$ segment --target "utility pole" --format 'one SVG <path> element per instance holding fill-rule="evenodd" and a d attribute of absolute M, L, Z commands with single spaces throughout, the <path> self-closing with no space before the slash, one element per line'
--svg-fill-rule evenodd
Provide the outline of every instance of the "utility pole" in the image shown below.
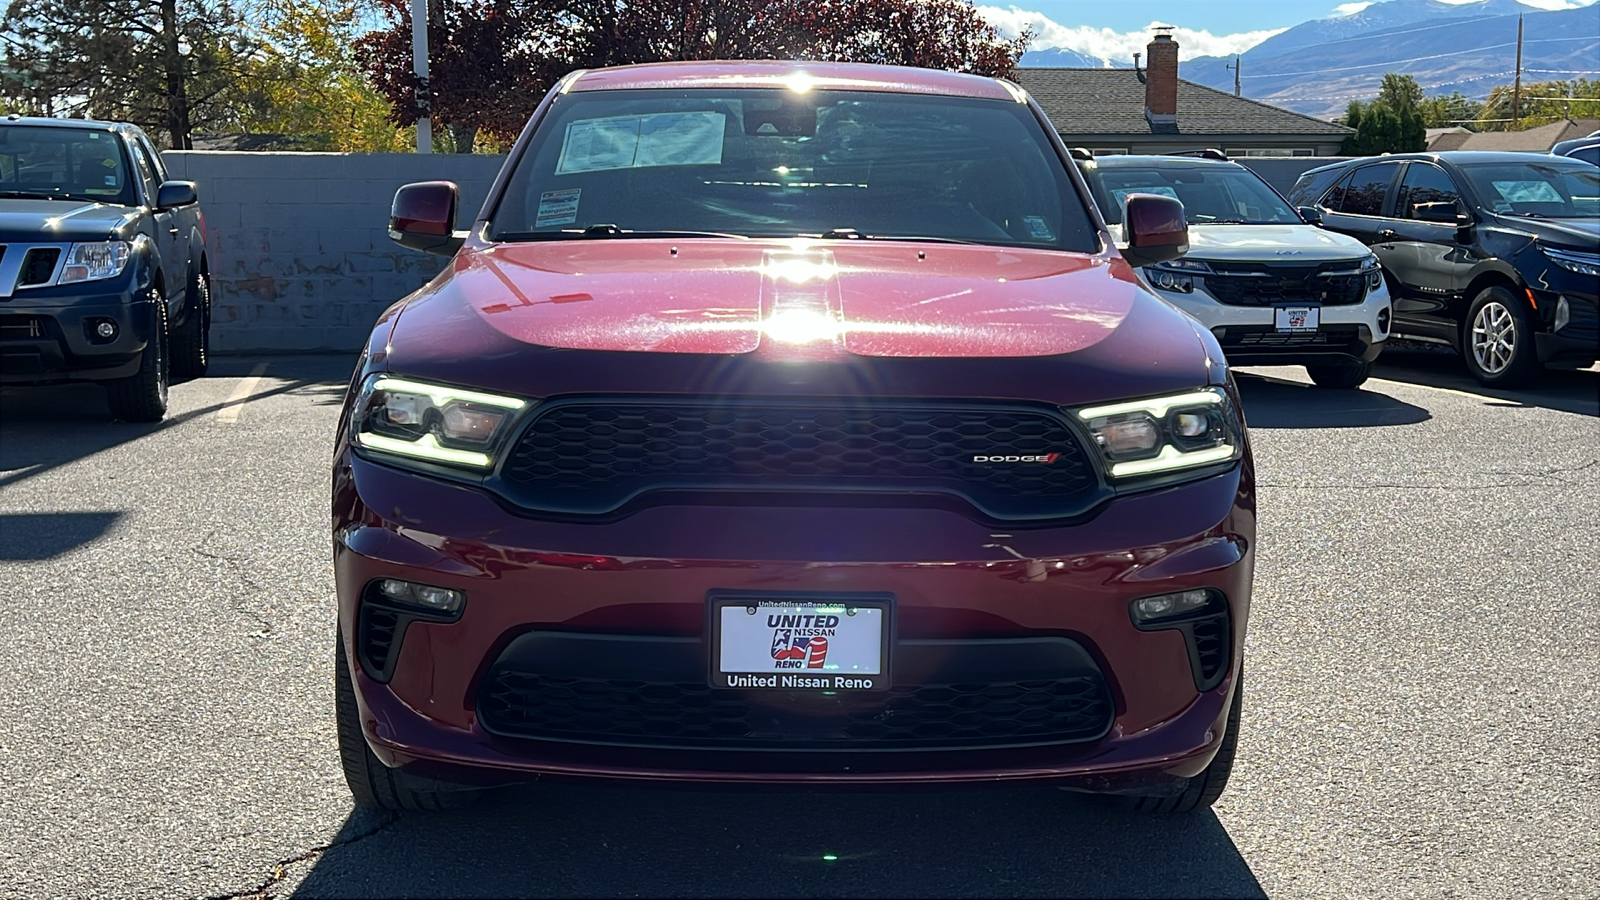
<path fill-rule="evenodd" d="M 413 71 L 417 78 L 417 107 L 421 114 L 416 122 L 417 153 L 432 154 L 431 117 L 431 96 L 429 92 L 428 0 L 411 0 Z"/>
<path fill-rule="evenodd" d="M 1523 18 L 1519 14 L 1519 20 L 1516 59 L 1516 66 L 1513 95 L 1512 110 L 1513 131 L 1518 130 L 1520 114 L 1520 84 L 1523 38 Z"/>
<path fill-rule="evenodd" d="M 1235 63 L 1225 65 L 1225 69 L 1232 70 L 1234 74 L 1235 88 L 1235 96 L 1240 98 L 1241 94 L 1240 73 L 1242 61 L 1242 57 L 1236 56 Z"/>

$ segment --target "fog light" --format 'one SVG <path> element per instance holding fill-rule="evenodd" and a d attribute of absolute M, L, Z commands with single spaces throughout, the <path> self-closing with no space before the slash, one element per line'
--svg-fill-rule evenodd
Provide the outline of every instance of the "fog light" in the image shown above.
<path fill-rule="evenodd" d="M 1565 327 L 1570 321 L 1570 307 L 1568 299 L 1565 295 L 1559 296 L 1554 318 L 1553 327 L 1552 331 L 1559 331 Z"/>
<path fill-rule="evenodd" d="M 117 328 L 113 322 L 106 320 L 100 322 L 96 328 L 96 332 L 100 337 L 108 339 L 114 338 L 117 332 Z"/>
<path fill-rule="evenodd" d="M 443 613 L 454 613 L 462 607 L 465 598 L 462 592 L 450 589 L 413 583 L 396 579 L 382 579 L 378 585 L 379 592 L 390 600 Z"/>
<path fill-rule="evenodd" d="M 1205 589 L 1195 589 L 1177 593 L 1154 596 L 1138 599 L 1131 605 L 1131 613 L 1135 623 L 1142 624 L 1183 615 L 1204 608 L 1211 602 L 1212 592 Z"/>

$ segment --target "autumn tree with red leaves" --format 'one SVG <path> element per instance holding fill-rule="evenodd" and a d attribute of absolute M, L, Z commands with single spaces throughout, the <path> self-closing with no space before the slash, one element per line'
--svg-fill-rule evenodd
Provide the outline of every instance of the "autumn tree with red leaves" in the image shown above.
<path fill-rule="evenodd" d="M 550 85 L 573 69 L 674 60 L 737 59 L 802 59 L 883 63 L 1006 76 L 1012 72 L 1030 36 L 1006 40 L 979 15 L 971 0 L 429 0 L 431 118 L 450 129 L 457 151 L 470 150 L 474 135 L 481 133 L 502 141 L 514 138 Z M 368 76 L 391 105 L 391 120 L 400 125 L 412 125 L 420 116 L 412 67 L 409 0 L 379 0 L 392 26 L 363 36 L 355 49 Z"/>

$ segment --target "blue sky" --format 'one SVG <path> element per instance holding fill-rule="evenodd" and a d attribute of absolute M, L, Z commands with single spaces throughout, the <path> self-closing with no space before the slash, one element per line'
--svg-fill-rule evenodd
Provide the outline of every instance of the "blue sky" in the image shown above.
<path fill-rule="evenodd" d="M 1012 34 L 1031 23 L 1035 32 L 1034 49 L 1063 47 L 1096 56 L 1129 59 L 1148 42 L 1154 24 L 1176 25 L 1174 35 L 1180 44 L 1182 58 L 1225 55 L 1240 52 L 1285 29 L 1302 22 L 1352 13 L 1371 3 L 1334 0 L 1102 0 L 974 0 L 984 15 L 1004 33 Z M 1595 0 L 1523 0 L 1532 10 L 1568 8 L 1588 4 Z"/>

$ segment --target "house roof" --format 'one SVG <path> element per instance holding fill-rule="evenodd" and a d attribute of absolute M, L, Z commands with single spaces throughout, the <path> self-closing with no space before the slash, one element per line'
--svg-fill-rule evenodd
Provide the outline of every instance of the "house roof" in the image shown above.
<path fill-rule="evenodd" d="M 1177 134 L 1190 136 L 1247 135 L 1311 137 L 1336 140 L 1353 133 L 1349 128 L 1178 79 L 1176 132 L 1169 126 L 1156 130 L 1145 117 L 1145 85 L 1134 70 L 1026 67 L 1015 69 L 1013 79 L 1036 99 L 1058 131 L 1064 134 L 1131 135 Z"/>
<path fill-rule="evenodd" d="M 1587 135 L 1600 127 L 1600 119 L 1587 118 L 1577 120 L 1563 119 L 1546 125 L 1519 131 L 1454 134 L 1447 133 L 1429 141 L 1428 151 L 1472 150 L 1548 152 L 1558 142 Z"/>

